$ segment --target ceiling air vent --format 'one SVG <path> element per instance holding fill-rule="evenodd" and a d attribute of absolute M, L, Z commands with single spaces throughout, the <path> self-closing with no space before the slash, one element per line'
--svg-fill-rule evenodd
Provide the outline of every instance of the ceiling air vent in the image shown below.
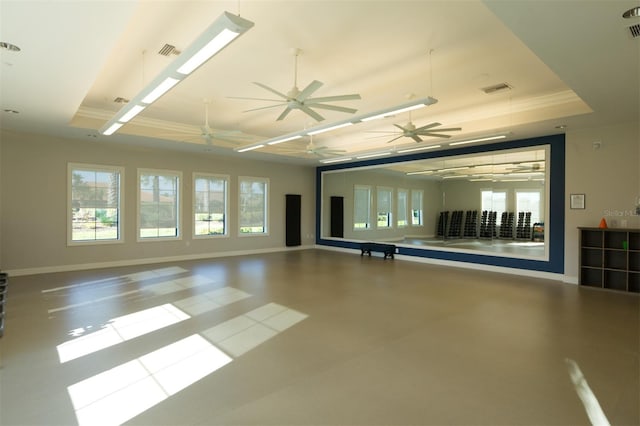
<path fill-rule="evenodd" d="M 640 24 L 636 24 L 629 27 L 629 30 L 633 39 L 634 38 L 640 37 Z"/>
<path fill-rule="evenodd" d="M 120 104 L 128 103 L 129 101 L 128 99 L 121 97 L 116 97 L 113 101 L 116 103 L 122 103 Z"/>
<path fill-rule="evenodd" d="M 179 50 L 177 50 L 175 46 L 168 44 L 166 44 L 160 49 L 161 50 L 157 53 L 163 56 L 177 55 L 181 53 L 180 52 Z"/>
<path fill-rule="evenodd" d="M 482 88 L 481 90 L 485 93 L 487 94 L 491 94 L 502 91 L 507 90 L 509 90 L 513 87 L 506 83 L 500 83 L 495 85 Z"/>

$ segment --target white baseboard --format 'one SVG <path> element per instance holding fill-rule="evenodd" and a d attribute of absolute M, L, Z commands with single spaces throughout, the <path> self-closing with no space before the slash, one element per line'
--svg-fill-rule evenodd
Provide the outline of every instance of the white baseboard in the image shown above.
<path fill-rule="evenodd" d="M 563 274 L 559 274 L 541 271 L 503 267 L 482 264 L 427 258 L 415 256 L 411 256 L 396 254 L 395 259 L 422 263 L 461 268 L 488 271 L 523 276 L 548 279 L 557 281 L 573 283 L 572 281 L 564 281 L 568 278 Z M 353 249 L 320 245 L 316 245 L 316 248 L 326 250 L 343 252 L 348 253 L 361 253 L 360 249 Z M 577 277 L 575 283 L 577 285 Z"/>
<path fill-rule="evenodd" d="M 258 254 L 273 253 L 285 251 L 296 251 L 300 250 L 313 249 L 313 245 L 308 246 L 284 247 L 262 249 L 219 252 L 203 253 L 188 255 L 147 258 L 100 262 L 79 264 L 63 265 L 29 268 L 9 270 L 4 270 L 11 276 L 18 276 L 33 275 L 49 273 L 78 271 L 114 267 L 131 266 L 151 264 L 206 259 L 213 258 L 242 256 Z"/>

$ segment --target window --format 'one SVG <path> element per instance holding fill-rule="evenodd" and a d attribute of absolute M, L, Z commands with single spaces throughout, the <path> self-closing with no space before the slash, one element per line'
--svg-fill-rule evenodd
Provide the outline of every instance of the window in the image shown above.
<path fill-rule="evenodd" d="M 506 211 L 507 199 L 507 194 L 505 190 L 492 190 L 481 190 L 481 211 L 491 211 L 496 212 L 496 225 L 501 225 L 502 213 Z"/>
<path fill-rule="evenodd" d="M 68 243 L 122 242 L 121 233 L 122 201 L 121 184 L 124 174 L 124 168 L 112 166 L 100 166 L 77 164 L 68 164 L 69 195 L 68 202 L 69 225 L 68 230 Z"/>
<path fill-rule="evenodd" d="M 531 224 L 541 222 L 541 195 L 539 190 L 516 190 L 516 208 L 517 212 L 531 212 Z"/>
<path fill-rule="evenodd" d="M 423 190 L 411 190 L 411 206 L 412 216 L 411 220 L 412 220 L 411 224 L 414 226 L 421 226 L 423 223 Z"/>
<path fill-rule="evenodd" d="M 407 209 L 408 191 L 404 189 L 397 189 L 397 225 L 399 228 L 408 226 Z"/>
<path fill-rule="evenodd" d="M 392 202 L 393 190 L 390 188 L 379 187 L 377 190 L 377 228 L 388 228 L 392 227 Z"/>
<path fill-rule="evenodd" d="M 138 170 L 138 186 L 139 190 L 138 197 L 139 206 L 138 225 L 138 236 L 140 240 L 176 238 L 180 237 L 180 222 L 179 211 L 180 193 L 179 193 L 181 173 L 170 171 Z"/>
<path fill-rule="evenodd" d="M 239 180 L 239 229 L 240 235 L 252 235 L 261 234 L 266 235 L 268 230 L 267 224 L 268 198 L 268 179 L 262 178 L 257 178 L 241 177 Z"/>
<path fill-rule="evenodd" d="M 371 206 L 371 189 L 369 186 L 355 185 L 354 190 L 354 229 L 357 230 L 367 229 L 371 228 L 370 214 Z"/>
<path fill-rule="evenodd" d="M 223 236 L 227 235 L 227 229 L 228 177 L 216 175 L 194 173 L 193 183 L 194 193 L 193 199 L 194 205 L 193 209 L 194 219 L 194 237 L 211 236 Z"/>

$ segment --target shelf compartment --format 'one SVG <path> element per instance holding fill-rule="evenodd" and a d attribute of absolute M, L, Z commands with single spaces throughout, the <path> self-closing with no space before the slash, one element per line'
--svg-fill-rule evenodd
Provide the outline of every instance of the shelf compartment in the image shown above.
<path fill-rule="evenodd" d="M 603 277 L 602 270 L 594 268 L 582 267 L 580 275 L 580 284 L 582 285 L 594 287 L 603 287 Z"/>
<path fill-rule="evenodd" d="M 624 249 L 625 243 L 628 239 L 628 233 L 625 231 L 609 231 L 603 234 L 605 239 L 604 246 L 605 248 L 620 249 Z"/>
<path fill-rule="evenodd" d="M 581 262 L 582 266 L 586 266 L 600 268 L 603 266 L 603 252 L 601 249 L 587 248 L 582 248 L 581 253 Z"/>
<path fill-rule="evenodd" d="M 627 252 L 622 250 L 604 250 L 604 267 L 610 269 L 625 270 L 626 272 L 627 266 Z"/>
<path fill-rule="evenodd" d="M 640 251 L 640 232 L 635 232 L 631 231 L 630 233 L 629 231 L 629 250 L 635 250 Z"/>
<path fill-rule="evenodd" d="M 632 271 L 640 272 L 640 252 L 636 252 L 630 251 L 628 254 L 629 270 Z"/>
<path fill-rule="evenodd" d="M 581 236 L 581 243 L 582 247 L 590 247 L 599 248 L 603 247 L 603 233 L 600 231 L 595 231 L 583 230 Z"/>
<path fill-rule="evenodd" d="M 628 278 L 628 290 L 629 292 L 640 293 L 640 272 L 630 272 Z"/>
<path fill-rule="evenodd" d="M 604 279 L 604 283 L 603 287 L 609 289 L 627 291 L 627 272 L 625 271 L 604 270 L 603 273 Z"/>

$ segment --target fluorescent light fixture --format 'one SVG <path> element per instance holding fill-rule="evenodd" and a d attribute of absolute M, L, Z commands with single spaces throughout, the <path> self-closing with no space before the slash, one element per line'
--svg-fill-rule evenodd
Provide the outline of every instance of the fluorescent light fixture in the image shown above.
<path fill-rule="evenodd" d="M 389 155 L 392 153 L 387 151 L 388 152 L 382 152 L 367 154 L 356 156 L 357 159 L 363 159 L 377 157 Z"/>
<path fill-rule="evenodd" d="M 469 144 L 474 143 L 486 141 L 502 139 L 506 138 L 506 135 L 495 135 L 497 136 L 492 136 L 474 139 L 449 143 L 450 146 Z"/>
<path fill-rule="evenodd" d="M 267 145 L 273 145 L 289 141 L 298 139 L 302 137 L 301 135 L 295 135 L 281 138 L 268 142 L 267 141 Z M 238 150 L 238 152 L 246 152 L 243 150 Z"/>
<path fill-rule="evenodd" d="M 236 152 L 245 152 L 257 149 L 262 148 L 266 145 L 262 144 L 260 145 L 252 146 L 240 149 Z"/>
<path fill-rule="evenodd" d="M 469 166 L 462 166 L 460 167 L 455 167 L 439 169 L 438 172 L 442 172 L 453 171 L 462 170 L 472 168 Z"/>
<path fill-rule="evenodd" d="M 407 172 L 406 175 L 418 175 L 427 174 L 431 174 L 435 172 L 435 170 L 422 170 L 424 171 Z"/>
<path fill-rule="evenodd" d="M 112 124 L 106 129 L 106 130 L 102 132 L 105 135 L 111 135 L 121 127 L 125 124 L 121 122 L 116 122 Z"/>
<path fill-rule="evenodd" d="M 463 178 L 467 178 L 470 176 L 466 175 L 457 175 L 453 176 L 443 176 L 442 179 L 450 179 Z"/>
<path fill-rule="evenodd" d="M 327 159 L 323 160 L 319 160 L 320 162 L 325 164 L 341 162 L 352 160 L 352 157 L 345 157 L 343 158 Z"/>
<path fill-rule="evenodd" d="M 225 28 L 225 29 L 180 67 L 176 71 L 182 74 L 188 75 L 217 53 L 237 37 L 241 34 L 230 30 Z"/>
<path fill-rule="evenodd" d="M 141 111 L 145 107 L 154 102 L 181 81 L 187 76 L 242 34 L 254 26 L 254 23 L 225 11 L 189 46 L 142 90 L 117 112 L 115 116 L 99 130 L 103 135 L 111 135 L 123 125 Z M 132 112 L 135 108 L 138 111 Z"/>
<path fill-rule="evenodd" d="M 427 146 L 416 148 L 404 149 L 396 151 L 399 153 L 403 153 L 414 152 L 418 151 L 434 149 L 439 148 L 442 146 L 440 145 L 429 145 L 431 146 Z"/>
<path fill-rule="evenodd" d="M 134 107 L 129 110 L 126 114 L 124 114 L 120 120 L 123 124 L 127 122 L 142 111 L 143 109 L 144 111 L 145 106 L 139 105 L 135 105 Z"/>
<path fill-rule="evenodd" d="M 469 179 L 469 181 L 474 182 L 481 182 L 492 181 L 492 179 L 482 178 L 479 178 L 475 179 Z"/>
<path fill-rule="evenodd" d="M 148 94 L 142 99 L 142 103 L 150 104 L 154 102 L 179 82 L 180 80 L 170 77 L 168 77 L 157 86 Z"/>
<path fill-rule="evenodd" d="M 406 112 L 424 107 L 428 105 L 435 104 L 437 100 L 428 96 L 427 98 L 417 100 L 398 106 L 363 116 L 360 120 L 364 122 L 387 117 L 404 112 Z"/>
<path fill-rule="evenodd" d="M 350 121 L 345 123 L 339 124 L 325 128 L 320 129 L 312 131 L 308 131 L 306 135 L 314 135 L 319 134 L 333 130 L 346 127 L 354 124 Z"/>

